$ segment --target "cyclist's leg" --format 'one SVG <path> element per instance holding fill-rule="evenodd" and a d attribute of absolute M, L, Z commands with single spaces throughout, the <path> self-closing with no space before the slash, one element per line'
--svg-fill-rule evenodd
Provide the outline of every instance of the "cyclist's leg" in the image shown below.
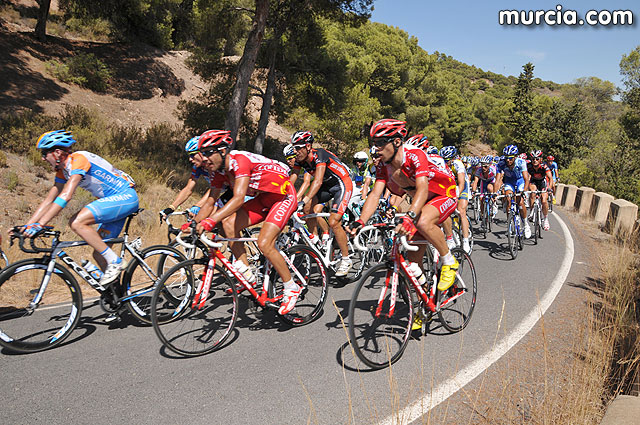
<path fill-rule="evenodd" d="M 335 237 L 343 258 L 348 258 L 348 242 L 345 230 L 342 225 L 342 219 L 349 203 L 353 190 L 351 180 L 342 181 L 337 185 L 330 189 L 333 196 L 333 200 L 331 206 L 331 214 L 329 218 L 329 226 L 333 230 Z"/>
<path fill-rule="evenodd" d="M 238 238 L 242 230 L 252 225 L 262 221 L 263 217 L 258 213 L 261 209 L 260 202 L 256 197 L 246 203 L 243 207 L 239 208 L 235 213 L 222 220 L 222 224 L 225 235 L 230 238 Z M 248 266 L 247 256 L 244 242 L 229 242 L 229 247 L 236 261 L 241 261 Z"/>
<path fill-rule="evenodd" d="M 322 219 L 311 219 L 315 224 L 311 228 L 312 232 L 318 236 L 322 236 L 319 234 L 319 229 L 324 234 L 329 234 L 329 226 L 326 220 L 321 218 Z M 314 213 L 318 214 L 323 212 L 324 207 L 323 203 L 317 202 L 317 197 L 314 197 L 313 202 L 315 202 L 312 209 Z"/>

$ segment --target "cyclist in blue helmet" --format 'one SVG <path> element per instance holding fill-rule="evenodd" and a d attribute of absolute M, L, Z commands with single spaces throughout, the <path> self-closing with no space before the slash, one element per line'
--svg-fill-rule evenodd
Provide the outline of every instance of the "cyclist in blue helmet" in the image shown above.
<path fill-rule="evenodd" d="M 526 206 L 521 193 L 529 190 L 530 179 L 530 175 L 527 169 L 527 165 L 524 159 L 518 157 L 519 152 L 516 145 L 507 145 L 503 151 L 505 158 L 498 163 L 497 168 L 496 187 L 500 187 L 504 182 L 504 191 L 507 196 L 505 198 L 505 208 L 510 202 L 510 198 L 515 192 L 516 200 L 520 207 L 520 215 L 524 224 L 524 230 L 525 238 L 530 238 L 532 233 L 527 219 L 526 221 L 527 213 Z"/>
<path fill-rule="evenodd" d="M 71 146 L 76 143 L 71 133 L 63 130 L 45 132 L 39 138 L 35 147 L 41 151 L 42 159 L 51 165 L 56 174 L 53 186 L 22 229 L 23 233 L 30 237 L 34 236 L 66 207 L 78 187 L 85 189 L 98 199 L 93 201 L 71 216 L 69 223 L 70 228 L 83 239 L 94 249 L 93 257 L 104 271 L 99 283 L 106 285 L 116 280 L 126 264 L 102 239 L 118 237 L 127 217 L 138 210 L 138 196 L 135 190 L 135 183 L 129 175 L 114 167 L 106 160 L 92 153 L 85 151 L 72 152 Z M 91 226 L 98 224 L 97 230 Z"/>
<path fill-rule="evenodd" d="M 204 158 L 198 151 L 199 136 L 194 136 L 185 144 L 185 152 L 189 155 L 189 160 L 192 164 L 191 176 L 182 190 L 178 194 L 172 203 L 166 208 L 159 212 L 161 219 L 165 219 L 168 215 L 172 213 L 191 196 L 199 178 L 202 177 L 207 181 L 207 187 L 210 186 L 210 176 L 208 170 L 203 165 Z M 209 188 L 201 199 L 188 209 L 191 217 L 196 216 L 206 201 L 209 196 L 210 188 Z"/>

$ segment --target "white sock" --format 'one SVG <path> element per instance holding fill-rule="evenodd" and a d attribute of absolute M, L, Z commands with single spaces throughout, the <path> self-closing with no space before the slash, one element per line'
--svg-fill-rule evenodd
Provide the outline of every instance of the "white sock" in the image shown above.
<path fill-rule="evenodd" d="M 107 264 L 115 263 L 119 263 L 122 261 L 120 257 L 110 248 L 109 247 L 99 254 L 103 256 L 103 258 L 106 260 Z"/>
<path fill-rule="evenodd" d="M 452 254 L 451 251 L 448 251 L 446 255 L 442 256 L 442 264 L 445 265 L 451 265 L 455 264 L 455 258 Z"/>
<path fill-rule="evenodd" d="M 288 281 L 283 283 L 285 290 L 297 290 L 299 289 L 299 285 L 297 285 L 292 279 Z"/>

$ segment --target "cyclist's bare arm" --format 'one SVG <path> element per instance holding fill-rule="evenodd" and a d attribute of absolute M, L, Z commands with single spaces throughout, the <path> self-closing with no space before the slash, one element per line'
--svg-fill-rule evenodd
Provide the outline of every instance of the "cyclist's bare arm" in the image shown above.
<path fill-rule="evenodd" d="M 177 208 L 186 200 L 191 196 L 195 187 L 196 183 L 196 179 L 192 178 L 191 177 L 185 186 L 178 194 L 175 199 L 171 204 L 172 205 Z"/>
<path fill-rule="evenodd" d="M 45 198 L 38 207 L 32 216 L 27 222 L 26 224 L 29 224 L 38 222 L 48 209 L 55 199 L 63 189 L 64 185 L 63 183 L 55 183 L 52 187 L 49 192 Z"/>
<path fill-rule="evenodd" d="M 303 182 L 301 186 L 297 192 L 300 195 L 304 195 L 307 190 L 310 186 L 312 177 L 310 173 L 304 173 L 303 178 Z"/>
<path fill-rule="evenodd" d="M 553 191 L 555 191 L 555 183 L 553 180 L 552 174 L 550 170 L 547 170 L 546 173 L 546 177 L 548 182 L 550 182 L 550 189 Z"/>
<path fill-rule="evenodd" d="M 318 192 L 323 182 L 326 169 L 326 164 L 319 164 L 316 166 L 316 170 L 313 182 L 310 187 L 308 193 L 302 198 L 303 202 L 306 198 L 305 204 L 308 204 L 311 200 Z"/>
<path fill-rule="evenodd" d="M 291 184 L 291 185 L 295 185 L 295 181 L 296 182 L 298 177 L 298 173 L 293 172 L 290 177 L 289 180 Z"/>
<path fill-rule="evenodd" d="M 461 173 L 457 173 L 457 181 L 458 189 L 459 193 L 462 193 L 464 189 L 465 183 L 465 173 L 463 172 L 459 172 Z"/>
<path fill-rule="evenodd" d="M 361 199 L 366 199 L 368 194 L 371 183 L 371 177 L 366 177 L 363 184 L 363 188 L 361 192 Z"/>
<path fill-rule="evenodd" d="M 250 181 L 250 176 L 246 176 L 235 179 L 233 190 L 233 197 L 221 208 L 211 215 L 211 219 L 217 223 L 221 222 L 225 218 L 236 212 L 245 202 L 245 197 L 247 193 Z"/>
<path fill-rule="evenodd" d="M 209 188 L 202 198 L 194 205 L 201 208 L 205 205 L 205 204 L 210 195 L 211 189 Z"/>
<path fill-rule="evenodd" d="M 377 208 L 379 200 L 386 187 L 385 181 L 377 180 L 371 192 L 367 198 L 362 208 L 361 212 L 360 219 L 365 224 L 374 213 Z M 355 234 L 355 230 L 353 233 Z"/>
<path fill-rule="evenodd" d="M 528 191 L 530 190 L 529 185 L 530 187 L 530 174 L 527 172 L 529 171 L 523 171 L 522 176 L 523 174 L 524 181 L 525 179 L 524 191 Z"/>
<path fill-rule="evenodd" d="M 472 192 L 474 192 L 476 191 L 479 180 L 479 178 L 478 176 L 474 176 L 473 182 L 472 185 Z"/>
<path fill-rule="evenodd" d="M 215 209 L 215 205 L 221 193 L 221 189 L 216 188 L 208 191 L 208 195 L 203 204 L 200 210 L 194 219 L 197 223 L 208 217 L 213 213 Z"/>
<path fill-rule="evenodd" d="M 70 201 L 74 193 L 81 181 L 83 176 L 79 174 L 76 174 L 71 176 L 67 182 L 64 185 L 61 191 L 57 196 L 61 198 L 66 202 Z M 59 205 L 53 202 L 54 198 L 49 206 L 39 219 L 39 222 L 44 225 L 51 221 L 63 208 Z M 53 190 L 49 193 L 53 192 Z"/>

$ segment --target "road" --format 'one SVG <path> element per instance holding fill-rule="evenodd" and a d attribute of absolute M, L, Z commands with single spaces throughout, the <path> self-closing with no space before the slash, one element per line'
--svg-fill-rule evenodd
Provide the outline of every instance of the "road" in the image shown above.
<path fill-rule="evenodd" d="M 457 388 L 451 378 L 474 362 L 490 361 L 493 348 L 510 337 L 527 316 L 537 311 L 563 264 L 567 243 L 557 216 L 551 216 L 551 229 L 535 247 L 530 241 L 515 261 L 506 252 L 505 226 L 502 220 L 486 240 L 477 240 L 472 257 L 478 276 L 478 299 L 471 322 L 462 333 L 451 335 L 439 330 L 409 342 L 405 355 L 390 369 L 373 372 L 358 370 L 358 363 L 350 351 L 340 315 L 345 318 L 353 286 L 331 288 L 323 317 L 308 326 L 292 329 L 280 323 L 274 314 L 268 313 L 260 318 L 243 313 L 247 303 L 243 302 L 236 332 L 219 352 L 197 358 L 177 358 L 162 348 L 152 329 L 127 321 L 108 325 L 102 322 L 105 314 L 96 306 L 86 308 L 80 325 L 65 344 L 50 351 L 26 355 L 11 355 L 5 352 L 0 358 L 2 382 L 0 401 L 4 423 L 87 424 L 133 423 L 248 424 L 303 424 L 382 423 L 391 415 L 408 415 L 404 408 L 443 386 Z"/>

